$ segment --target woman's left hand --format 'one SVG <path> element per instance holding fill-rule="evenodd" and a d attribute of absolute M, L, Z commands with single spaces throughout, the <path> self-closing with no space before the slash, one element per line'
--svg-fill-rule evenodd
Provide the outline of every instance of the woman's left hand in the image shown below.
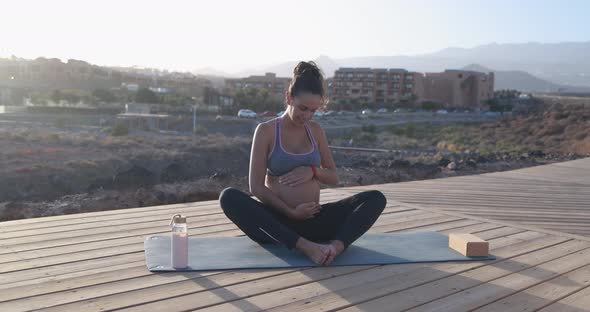
<path fill-rule="evenodd" d="M 279 183 L 284 184 L 291 186 L 295 186 L 313 179 L 313 171 L 311 167 L 307 166 L 300 166 L 285 174 L 279 177 Z"/>

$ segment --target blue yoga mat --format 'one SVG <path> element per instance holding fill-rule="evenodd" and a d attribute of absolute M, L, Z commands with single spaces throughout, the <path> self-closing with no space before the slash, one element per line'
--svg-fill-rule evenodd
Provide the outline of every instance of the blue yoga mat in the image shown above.
<path fill-rule="evenodd" d="M 189 267 L 182 269 L 172 269 L 170 256 L 171 242 L 169 235 L 157 235 L 146 237 L 144 244 L 147 269 L 151 271 L 195 271 L 218 270 L 264 268 L 280 268 L 318 266 L 297 250 L 289 250 L 281 244 L 267 244 L 261 245 L 245 237 L 189 237 Z M 385 264 L 423 262 L 465 261 L 494 260 L 494 256 L 482 257 L 466 257 L 448 247 L 448 237 L 436 232 L 411 232 L 409 233 L 367 233 L 357 240 L 335 259 L 331 266 Z"/>

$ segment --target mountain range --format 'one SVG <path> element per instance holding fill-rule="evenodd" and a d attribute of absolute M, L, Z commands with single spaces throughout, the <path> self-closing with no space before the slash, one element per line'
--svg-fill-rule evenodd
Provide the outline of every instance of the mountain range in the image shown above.
<path fill-rule="evenodd" d="M 448 69 L 460 69 L 490 72 L 494 72 L 496 76 L 495 89 L 502 89 L 508 88 L 535 92 L 549 92 L 559 90 L 573 92 L 590 92 L 590 42 L 538 43 L 534 42 L 502 44 L 494 43 L 468 48 L 447 48 L 433 53 L 409 56 L 404 55 L 392 56 L 373 56 L 342 58 L 336 59 L 322 54 L 314 60 L 322 69 L 328 78 L 333 76 L 335 70 L 341 67 L 402 68 L 412 71 L 421 72 L 439 72 Z M 292 70 L 298 61 L 292 61 L 269 66 L 254 67 L 250 70 L 234 73 L 223 73 L 227 76 L 242 77 L 273 72 L 282 77 L 288 77 L 292 76 Z M 214 69 L 209 68 L 207 74 L 215 73 Z M 201 73 L 198 69 L 195 73 Z"/>

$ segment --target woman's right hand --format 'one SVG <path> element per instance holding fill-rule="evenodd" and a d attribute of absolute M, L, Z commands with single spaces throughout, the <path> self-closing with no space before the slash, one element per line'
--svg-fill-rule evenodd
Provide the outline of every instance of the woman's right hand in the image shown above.
<path fill-rule="evenodd" d="M 292 210 L 291 214 L 291 218 L 298 220 L 304 220 L 312 218 L 320 211 L 321 207 L 322 206 L 315 202 L 305 202 L 307 203 L 302 203 L 296 206 L 294 210 Z"/>

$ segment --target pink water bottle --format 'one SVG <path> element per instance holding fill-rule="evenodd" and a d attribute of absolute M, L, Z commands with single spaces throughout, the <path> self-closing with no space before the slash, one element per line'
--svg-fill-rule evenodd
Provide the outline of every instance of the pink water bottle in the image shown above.
<path fill-rule="evenodd" d="M 180 269 L 188 267 L 188 229 L 186 221 L 186 218 L 179 214 L 172 216 L 170 224 L 172 229 L 171 238 L 171 261 L 173 268 Z"/>

